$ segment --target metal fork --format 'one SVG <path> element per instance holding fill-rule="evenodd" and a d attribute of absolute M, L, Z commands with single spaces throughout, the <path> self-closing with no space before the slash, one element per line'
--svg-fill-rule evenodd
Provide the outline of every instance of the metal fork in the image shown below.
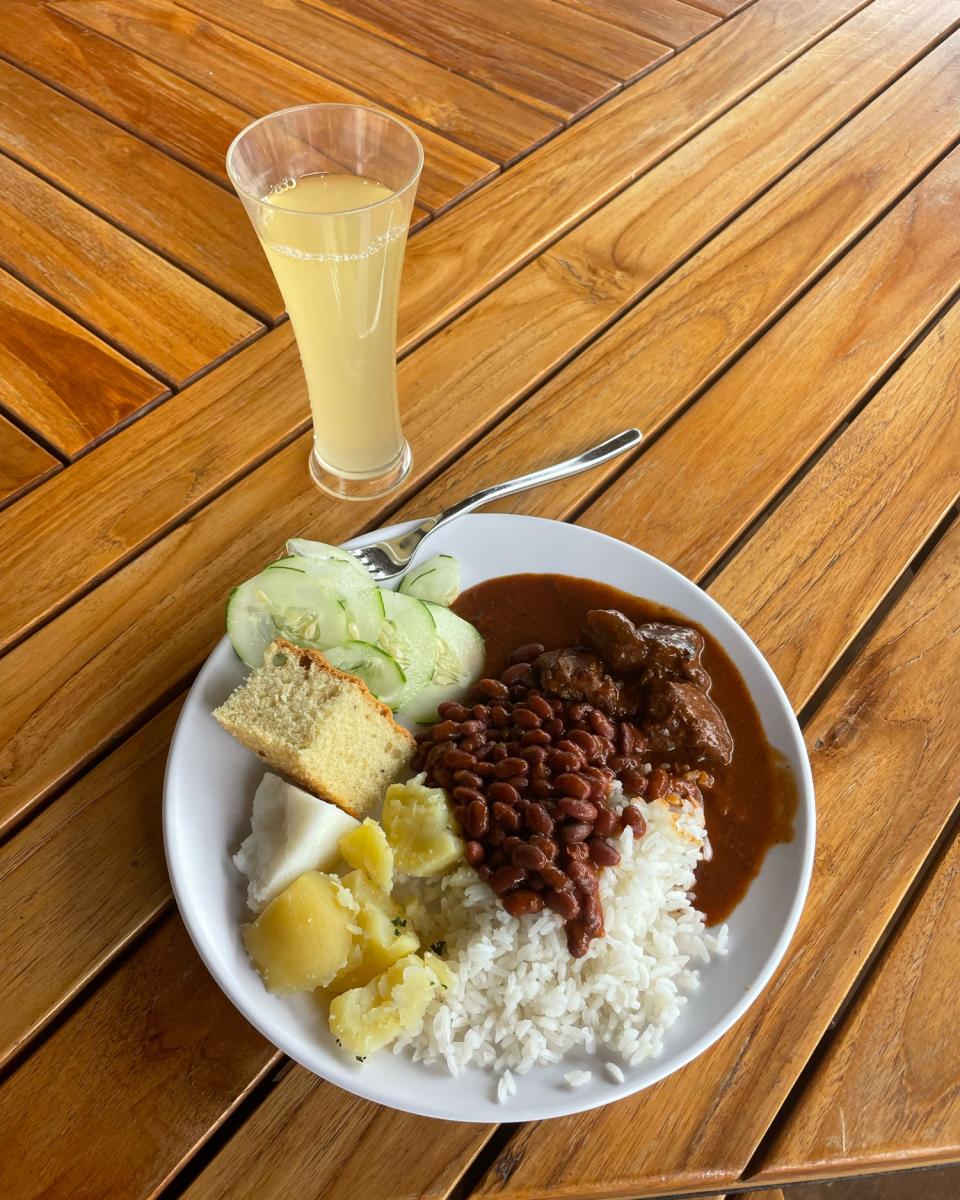
<path fill-rule="evenodd" d="M 392 579 L 404 572 L 424 539 L 437 529 L 459 516 L 497 499 L 588 470 L 638 445 L 644 436 L 637 428 L 630 428 L 575 457 L 517 478 L 482 489 L 446 509 L 438 515 L 427 519 L 405 534 L 357 547 L 344 547 L 378 580 Z"/>

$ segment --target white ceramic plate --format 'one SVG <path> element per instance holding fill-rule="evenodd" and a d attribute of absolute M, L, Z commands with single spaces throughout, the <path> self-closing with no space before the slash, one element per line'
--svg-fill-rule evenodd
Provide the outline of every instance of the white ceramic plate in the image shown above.
<path fill-rule="evenodd" d="M 244 902 L 244 881 L 230 859 L 248 829 L 252 797 L 264 766 L 221 729 L 209 714 L 241 681 L 245 671 L 224 637 L 204 665 L 184 706 L 171 747 L 165 780 L 164 823 L 166 856 L 176 898 L 188 930 L 207 967 L 232 1002 L 265 1037 L 311 1071 L 353 1093 L 401 1110 L 434 1117 L 481 1122 L 541 1119 L 583 1111 L 629 1095 L 678 1070 L 717 1040 L 755 1000 L 784 954 L 799 918 L 812 869 L 815 817 L 812 778 L 799 729 L 784 692 L 759 651 L 735 622 L 695 585 L 659 561 L 623 543 L 578 526 L 520 516 L 487 514 L 466 516 L 431 537 L 428 551 L 454 554 L 461 560 L 463 588 L 492 577 L 519 572 L 553 572 L 596 579 L 668 606 L 698 622 L 718 639 L 743 675 L 759 711 L 769 741 L 787 757 L 798 783 L 799 801 L 793 842 L 772 848 L 747 895 L 730 917 L 730 951 L 701 969 L 701 984 L 668 1034 L 662 1057 L 625 1070 L 625 1082 L 615 1085 L 604 1075 L 602 1053 L 592 1060 L 582 1054 L 519 1078 L 516 1097 L 506 1106 L 496 1104 L 496 1080 L 478 1069 L 457 1078 L 384 1050 L 362 1067 L 344 1059 L 333 1043 L 322 1012 L 307 995 L 280 999 L 267 993 L 245 955 L 238 927 L 249 919 Z M 561 1081 L 565 1071 L 584 1066 L 593 1071 L 591 1082 L 573 1091 Z"/>

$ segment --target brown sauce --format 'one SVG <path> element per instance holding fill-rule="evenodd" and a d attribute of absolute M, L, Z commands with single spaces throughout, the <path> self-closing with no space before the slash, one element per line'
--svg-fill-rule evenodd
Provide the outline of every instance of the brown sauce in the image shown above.
<path fill-rule="evenodd" d="M 552 650 L 577 643 L 587 610 L 594 608 L 616 608 L 638 623 L 655 620 L 696 627 L 705 639 L 703 662 L 712 679 L 711 697 L 723 713 L 735 743 L 731 764 L 714 769 L 715 786 L 705 791 L 705 819 L 714 857 L 696 868 L 695 903 L 712 925 L 726 918 L 745 894 L 771 845 L 791 840 L 797 800 L 794 780 L 783 758 L 767 741 L 755 706 L 739 672 L 715 638 L 695 622 L 667 608 L 604 584 L 562 575 L 518 574 L 491 579 L 463 592 L 452 608 L 478 628 L 486 643 L 485 674 L 498 677 L 511 650 L 524 643 L 537 642 Z"/>

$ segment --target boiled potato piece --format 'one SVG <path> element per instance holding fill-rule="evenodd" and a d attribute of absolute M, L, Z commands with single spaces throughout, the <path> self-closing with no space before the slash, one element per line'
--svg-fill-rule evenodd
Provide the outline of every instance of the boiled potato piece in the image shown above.
<path fill-rule="evenodd" d="M 281 994 L 327 986 L 348 962 L 353 944 L 359 905 L 350 891 L 335 876 L 308 870 L 271 901 L 257 919 L 242 931 L 248 955 L 269 991 Z"/>
<path fill-rule="evenodd" d="M 358 906 L 354 924 L 362 931 L 355 939 L 355 946 L 348 962 L 329 987 L 329 992 L 335 994 L 363 986 L 399 959 L 414 953 L 419 948 L 419 940 L 402 907 L 373 882 L 363 871 L 356 870 L 344 877 L 343 882 L 352 894 Z"/>
<path fill-rule="evenodd" d="M 361 1059 L 388 1044 L 403 1033 L 414 1031 L 420 1024 L 429 1005 L 439 986 L 437 976 L 417 955 L 410 955 L 398 961 L 363 987 L 350 990 L 333 999 L 330 1006 L 330 1030 L 343 1048 Z"/>
<path fill-rule="evenodd" d="M 436 876 L 449 869 L 462 858 L 463 844 L 445 791 L 440 788 L 428 788 L 423 785 L 424 775 L 420 775 L 404 784 L 392 784 L 385 796 L 382 820 L 387 839 L 393 849 L 396 869 L 407 875 L 418 877 Z"/>
<path fill-rule="evenodd" d="M 431 951 L 427 951 L 423 956 L 425 965 L 431 969 L 444 989 L 450 988 L 455 982 L 454 974 L 443 959 Z"/>
<path fill-rule="evenodd" d="M 341 855 L 351 867 L 363 870 L 384 892 L 391 893 L 393 886 L 394 856 L 381 825 L 368 817 L 362 824 L 351 830 L 342 837 L 339 844 Z"/>

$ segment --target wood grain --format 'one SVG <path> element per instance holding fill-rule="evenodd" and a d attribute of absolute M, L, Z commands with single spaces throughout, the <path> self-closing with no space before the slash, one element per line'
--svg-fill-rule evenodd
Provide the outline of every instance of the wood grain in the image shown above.
<path fill-rule="evenodd" d="M 344 18 L 363 32 L 424 57 L 429 61 L 529 104 L 560 120 L 570 119 L 617 90 L 617 78 L 612 69 L 601 72 L 551 52 L 538 45 L 514 39 L 509 20 L 503 28 L 492 28 L 482 19 L 468 19 L 443 4 L 423 0 L 405 0 L 402 6 L 383 0 L 349 0 L 349 4 L 337 5 L 334 0 L 303 0 L 326 23 L 328 15 Z M 636 74 L 662 53 L 643 41 L 631 62 L 630 76 Z M 311 27 L 304 20 L 304 32 Z"/>
<path fill-rule="evenodd" d="M 960 562 L 960 523 L 956 523 L 813 721 L 806 735 L 817 792 L 817 863 L 800 927 L 765 999 L 694 1065 L 620 1105 L 583 1116 L 524 1127 L 486 1177 L 477 1194 L 539 1199 L 576 1193 L 616 1197 L 684 1190 L 708 1179 L 714 1186 L 734 1181 L 741 1172 L 954 807 L 960 779 L 960 727 L 953 720 L 951 686 L 960 662 L 954 582 Z M 751 634 L 799 709 L 905 566 L 956 494 L 956 470 L 944 465 L 950 452 L 937 450 L 928 475 L 919 450 L 956 437 L 960 420 L 960 310 L 956 306 L 708 589 Z M 792 603 L 794 619 L 808 630 L 800 660 L 782 629 L 783 613 Z M 869 508 L 878 485 L 859 469 L 862 450 L 892 493 L 874 515 Z M 662 1131 L 650 1142 L 625 1142 L 613 1134 L 636 1120 Z M 812 588 L 805 562 L 815 558 L 826 571 Z M 795 568 L 785 583 L 778 564 L 789 555 Z M 897 804 L 877 804 L 877 796 L 896 796 Z M 904 804 L 913 815 L 908 829 L 901 818 Z M 909 452 L 916 425 L 918 452 Z"/>
<path fill-rule="evenodd" d="M 4 382 L 0 404 L 67 456 L 75 455 L 97 437 L 144 406 L 167 393 L 166 387 L 101 341 L 6 272 L 0 270 L 0 377 Z"/>
<path fill-rule="evenodd" d="M 644 78 L 459 205 L 456 221 L 442 222 L 429 229 L 409 249 L 405 263 L 400 329 L 402 342 L 419 341 L 535 255 L 825 35 L 866 4 L 861 0 L 823 0 L 813 7 L 803 0 L 759 0 L 750 8 Z"/>
<path fill-rule="evenodd" d="M 413 48 L 427 49 L 422 43 L 425 21 L 436 34 L 432 42 L 440 63 L 447 60 L 451 38 L 456 43 L 466 28 L 477 33 L 485 54 L 489 54 L 489 47 L 500 46 L 503 53 L 528 59 L 531 49 L 538 55 L 546 50 L 545 66 L 566 75 L 571 61 L 591 67 L 605 78 L 629 81 L 669 54 L 669 47 L 569 8 L 556 0 L 526 0 L 521 7 L 508 0 L 440 0 L 428 6 L 417 0 L 395 7 L 378 0 L 304 0 L 308 3 L 376 33 L 396 30 L 397 39 Z"/>
<path fill-rule="evenodd" d="M 161 804 L 163 773 L 170 738 L 179 708 L 177 703 L 162 712 L 21 832 L 0 848 L 0 909 L 10 917 L 0 927 L 0 954 L 8 967 L 0 981 L 0 1065 L 81 988 L 171 900 L 162 849 Z"/>
<path fill-rule="evenodd" d="M 0 61 L 0 149 L 213 287 L 256 314 L 275 320 L 284 310 L 269 266 L 238 198 L 130 134 L 7 63 Z M 91 170 L 91 148 L 96 146 L 96 168 Z"/>
<path fill-rule="evenodd" d="M 4 266 L 165 379 L 180 384 L 220 356 L 237 347 L 262 328 L 259 322 L 7 157 L 0 155 L 0 219 L 6 234 L 0 256 Z"/>
<path fill-rule="evenodd" d="M 715 384 L 577 519 L 582 523 L 636 543 L 691 577 L 703 575 L 748 527 L 820 441 L 824 441 L 960 286 L 960 232 L 954 215 L 960 200 L 960 157 L 955 151 L 927 177 Z M 713 514 L 707 525 L 698 516 L 704 511 Z M 775 396 L 768 394 L 775 378 Z"/>
<path fill-rule="evenodd" d="M 721 19 L 717 16 L 676 0 L 563 0 L 579 11 L 588 13 L 628 30 L 651 37 L 675 48 L 681 47 L 715 26 Z"/>
<path fill-rule="evenodd" d="M 84 1200 L 147 1195 L 142 1182 L 147 1176 L 157 1188 L 178 1169 L 183 1154 L 208 1135 L 274 1061 L 276 1053 L 210 981 L 179 920 L 171 918 L 0 1088 L 0 1118 L 6 1143 L 0 1161 L 0 1194 L 22 1200 L 53 1196 Z M 175 1088 L 182 1089 L 182 1103 L 169 1103 Z"/>
<path fill-rule="evenodd" d="M 416 500 L 419 512 L 439 511 L 438 491 L 467 494 L 475 488 L 573 454 L 626 426 L 638 426 L 650 436 L 716 377 L 742 348 L 766 327 L 949 147 L 955 136 L 954 105 L 960 101 L 960 36 L 954 35 L 930 53 L 686 263 L 499 424 L 495 435 L 476 443 L 436 485 L 426 487 Z M 569 512 L 624 467 L 622 459 L 589 472 L 509 499 L 510 510 L 543 515 Z M 609 250 L 590 253 L 587 225 L 540 259 L 589 281 Z M 602 397 L 602 420 L 598 420 L 597 397 Z"/>
<path fill-rule="evenodd" d="M 0 504 L 10 500 L 25 488 L 57 470 L 61 463 L 0 414 Z"/>
<path fill-rule="evenodd" d="M 0 28 L 0 53 L 178 158 L 225 180 L 224 156 L 232 138 L 250 120 L 247 112 L 214 96 L 185 79 L 114 42 L 83 29 L 38 0 L 5 0 Z"/>
<path fill-rule="evenodd" d="M 253 116 L 304 103 L 369 103 L 368 98 L 267 50 L 166 0 L 67 0 L 51 7 L 86 29 L 92 29 L 174 71 Z M 496 163 L 414 122 L 414 129 L 424 146 L 425 160 L 417 197 L 433 213 L 496 172 Z M 204 168 L 225 180 L 225 144 L 217 156 L 203 163 Z"/>
<path fill-rule="evenodd" d="M 830 1042 L 823 1058 L 795 1101 L 790 1101 L 786 1117 L 750 1174 L 751 1182 L 782 1181 L 822 1174 L 861 1173 L 957 1160 L 960 1149 L 960 1090 L 957 1077 L 960 1047 L 956 1016 L 956 932 L 960 924 L 960 840 L 955 836 L 906 917 L 901 921 Z"/>
<path fill-rule="evenodd" d="M 322 61 L 324 74 L 438 130 L 497 161 L 506 162 L 527 151 L 559 128 L 556 118 L 445 69 L 293 0 L 184 0 L 182 6 L 214 20 L 249 39 L 311 68 Z"/>
<path fill-rule="evenodd" d="M 433 434 L 435 406 L 454 404 L 460 416 L 462 438 L 487 426 L 589 338 L 607 320 L 693 250 L 713 226 L 719 226 L 888 81 L 943 28 L 944 17 L 919 0 L 905 4 L 877 1 L 656 168 L 568 237 L 407 358 L 399 367 L 406 428 L 416 447 L 414 482 L 454 446 Z M 100 448 L 98 459 L 78 466 L 59 486 L 50 506 L 36 501 L 0 522 L 0 534 L 15 548 L 0 589 L 0 641 L 60 605 L 94 574 L 110 568 L 186 508 L 197 504 L 268 447 L 306 423 L 307 407 L 289 331 L 279 330 L 245 352 L 239 365 L 228 364 L 150 417 L 144 429 L 124 431 L 117 446 Z M 151 505 L 130 509 L 128 494 L 140 479 L 148 445 Z M 217 411 L 242 405 L 243 422 L 220 422 Z M 57 546 L 57 573 L 44 570 L 51 541 Z M 192 469 L 183 472 L 181 446 L 188 443 Z M 410 254 L 430 229 L 410 243 Z"/>

